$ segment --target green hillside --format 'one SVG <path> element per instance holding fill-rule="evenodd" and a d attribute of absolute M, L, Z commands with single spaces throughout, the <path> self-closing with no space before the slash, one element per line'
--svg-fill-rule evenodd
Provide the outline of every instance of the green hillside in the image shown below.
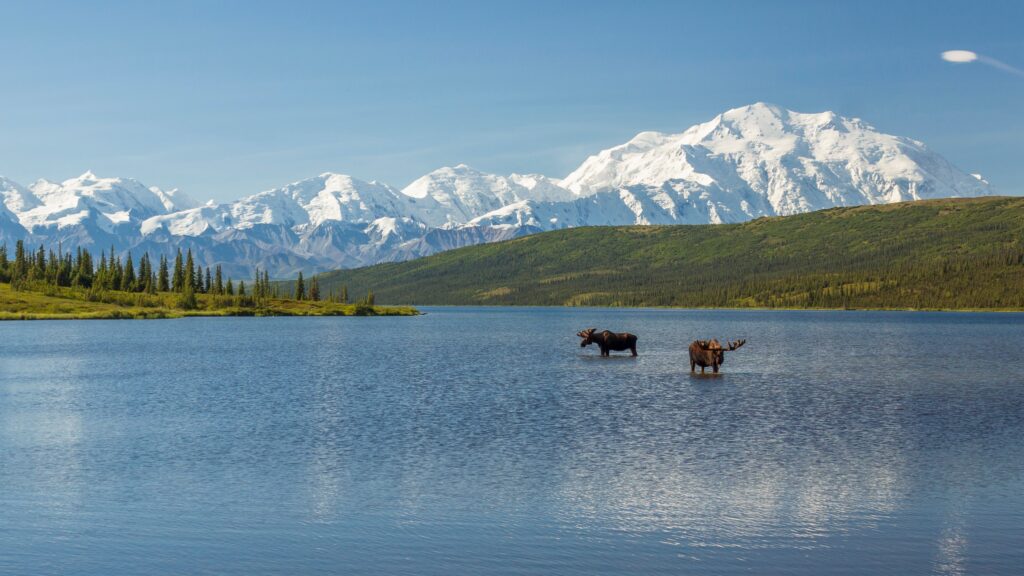
<path fill-rule="evenodd" d="M 767 218 L 736 225 L 592 227 L 544 233 L 504 242 L 458 249 L 414 261 L 332 272 L 319 276 L 324 291 L 347 287 L 349 294 L 361 295 L 372 289 L 379 303 L 422 304 L 835 308 L 1024 309 L 1024 197 L 995 197 L 979 199 L 955 199 L 835 209 L 787 217 Z"/>

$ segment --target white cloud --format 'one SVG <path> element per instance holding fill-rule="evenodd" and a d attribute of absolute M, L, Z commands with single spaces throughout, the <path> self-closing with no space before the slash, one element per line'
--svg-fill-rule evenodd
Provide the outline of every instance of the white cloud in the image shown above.
<path fill-rule="evenodd" d="M 974 52 L 966 50 L 949 50 L 943 52 L 941 56 L 943 60 L 956 63 L 965 63 L 972 62 L 978 59 L 978 55 Z"/>
<path fill-rule="evenodd" d="M 1020 77 L 1024 77 L 1024 70 L 990 57 L 984 55 L 980 55 L 975 52 L 966 50 L 948 50 L 941 53 L 942 59 L 949 62 L 958 63 L 968 63 L 977 61 Z"/>

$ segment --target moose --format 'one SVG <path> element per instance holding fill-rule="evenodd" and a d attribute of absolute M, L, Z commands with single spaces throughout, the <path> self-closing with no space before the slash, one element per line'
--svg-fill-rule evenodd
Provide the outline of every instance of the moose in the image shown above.
<path fill-rule="evenodd" d="M 581 347 L 585 347 L 593 343 L 598 345 L 601 351 L 600 355 L 604 357 L 610 356 L 610 351 L 621 351 L 630 350 L 633 357 L 637 356 L 636 343 L 638 339 L 636 335 L 629 333 L 616 333 L 606 330 L 598 333 L 594 327 L 580 331 L 577 335 L 582 338 Z"/>
<path fill-rule="evenodd" d="M 691 373 L 695 372 L 695 367 L 699 365 L 703 374 L 706 367 L 711 366 L 714 373 L 718 373 L 721 365 L 724 364 L 724 352 L 729 351 L 734 351 L 743 345 L 747 341 L 742 339 L 728 343 L 728 348 L 723 348 L 716 338 L 709 340 L 696 340 L 689 345 L 689 352 L 691 369 Z"/>

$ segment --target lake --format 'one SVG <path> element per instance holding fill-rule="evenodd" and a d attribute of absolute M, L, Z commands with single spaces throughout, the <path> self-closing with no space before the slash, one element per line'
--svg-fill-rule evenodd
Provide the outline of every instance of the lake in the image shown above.
<path fill-rule="evenodd" d="M 865 574 L 1021 574 L 1024 557 L 1024 314 L 456 308 L 426 308 L 428 315 L 411 318 L 200 318 L 179 320 L 0 322 L 0 573 L 9 574 Z M 686 347 L 696 337 L 747 338 L 716 376 L 690 376 Z M 581 349 L 575 333 L 586 326 L 638 333 L 639 357 L 599 358 L 596 347 Z"/>

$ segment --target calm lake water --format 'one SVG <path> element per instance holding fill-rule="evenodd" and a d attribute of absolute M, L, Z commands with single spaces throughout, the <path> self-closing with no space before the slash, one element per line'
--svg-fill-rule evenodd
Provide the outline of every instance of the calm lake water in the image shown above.
<path fill-rule="evenodd" d="M 1024 562 L 1024 315 L 999 314 L 430 308 L 418 318 L 266 318 L 0 323 L 0 573 L 7 574 L 853 574 L 1021 574 Z M 748 339 L 717 377 L 691 377 L 685 350 L 690 339 L 711 336 Z M 597 348 L 580 349 L 575 333 L 586 326 L 639 333 L 639 357 L 598 358 Z"/>

